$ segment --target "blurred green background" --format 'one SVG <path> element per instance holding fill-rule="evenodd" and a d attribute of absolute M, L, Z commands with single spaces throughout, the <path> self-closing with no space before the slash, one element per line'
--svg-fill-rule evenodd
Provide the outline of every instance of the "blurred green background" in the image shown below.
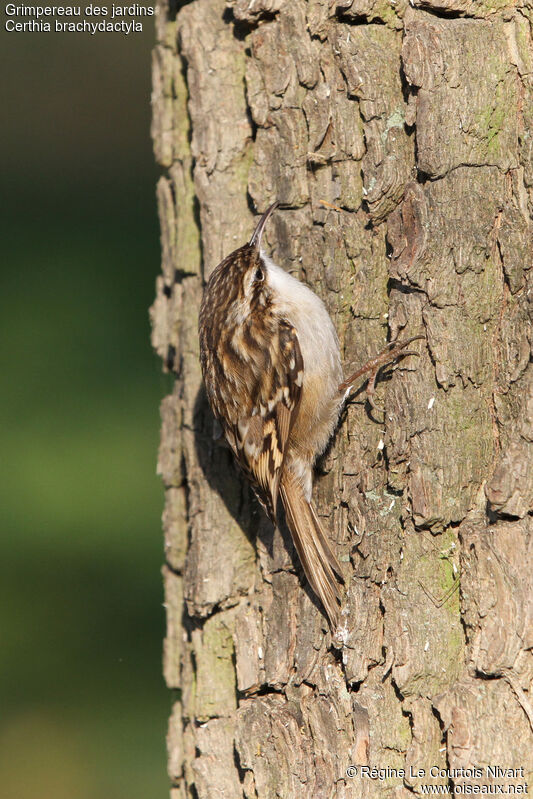
<path fill-rule="evenodd" d="M 5 33 L 1 32 L 2 144 L 1 392 L 0 704 L 0 778 L 2 799 L 156 799 L 168 796 L 164 741 L 170 700 L 161 678 L 161 652 L 164 623 L 160 570 L 163 554 L 160 526 L 163 492 L 155 473 L 159 428 L 158 404 L 169 386 L 150 347 L 148 311 L 159 266 L 159 244 L 154 189 L 157 176 L 150 143 L 150 52 L 154 39 L 153 20 L 145 20 L 143 34 Z"/>

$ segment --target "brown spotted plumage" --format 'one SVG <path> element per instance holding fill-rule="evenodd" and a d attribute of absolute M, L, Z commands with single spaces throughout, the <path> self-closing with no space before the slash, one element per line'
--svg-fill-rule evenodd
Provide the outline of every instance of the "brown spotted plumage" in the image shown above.
<path fill-rule="evenodd" d="M 199 326 L 201 364 L 209 402 L 239 463 L 272 521 L 276 524 L 277 502 L 280 495 L 287 523 L 308 581 L 324 607 L 332 627 L 337 625 L 341 596 L 342 573 L 311 500 L 313 464 L 330 439 L 346 396 L 350 391 L 352 379 L 344 383 L 337 334 L 323 303 L 310 289 L 275 265 L 260 249 L 262 232 L 271 213 L 277 206 L 277 202 L 263 214 L 249 243 L 233 252 L 214 269 L 205 288 L 200 311 Z M 399 355 L 405 342 L 379 359 L 379 367 Z M 375 358 L 367 371 L 378 371 Z"/>

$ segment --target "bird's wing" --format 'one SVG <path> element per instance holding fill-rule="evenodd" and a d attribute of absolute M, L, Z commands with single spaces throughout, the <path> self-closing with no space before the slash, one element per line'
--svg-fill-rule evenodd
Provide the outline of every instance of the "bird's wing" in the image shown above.
<path fill-rule="evenodd" d="M 253 400 L 251 412 L 240 418 L 232 429 L 233 447 L 240 464 L 250 479 L 257 495 L 270 517 L 275 521 L 280 478 L 287 442 L 298 412 L 302 388 L 304 364 L 296 331 L 292 325 L 282 319 L 279 324 L 277 333 L 269 343 L 270 357 L 266 359 L 269 368 L 261 371 L 252 392 Z"/>

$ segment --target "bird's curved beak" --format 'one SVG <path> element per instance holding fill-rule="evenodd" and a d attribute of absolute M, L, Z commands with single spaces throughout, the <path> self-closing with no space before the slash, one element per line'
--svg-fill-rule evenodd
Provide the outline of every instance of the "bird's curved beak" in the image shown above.
<path fill-rule="evenodd" d="M 267 222 L 274 210 L 279 206 L 279 202 L 276 201 L 264 212 L 259 221 L 249 242 L 249 246 L 256 248 L 258 251 L 260 248 L 262 235 Z"/>

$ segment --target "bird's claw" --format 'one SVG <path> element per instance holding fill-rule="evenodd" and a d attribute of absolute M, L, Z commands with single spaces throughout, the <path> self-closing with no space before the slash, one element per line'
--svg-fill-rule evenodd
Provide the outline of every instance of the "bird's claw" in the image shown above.
<path fill-rule="evenodd" d="M 339 385 L 339 392 L 344 393 L 347 397 L 353 388 L 355 381 L 367 373 L 370 373 L 366 390 L 366 396 L 370 406 L 375 410 L 385 414 L 384 409 L 374 403 L 373 398 L 377 376 L 379 372 L 383 367 L 392 363 L 398 359 L 412 355 L 419 355 L 419 353 L 413 350 L 405 350 L 405 347 L 416 340 L 422 339 L 425 337 L 420 334 L 398 342 L 398 338 L 388 343 L 381 352 Z"/>

